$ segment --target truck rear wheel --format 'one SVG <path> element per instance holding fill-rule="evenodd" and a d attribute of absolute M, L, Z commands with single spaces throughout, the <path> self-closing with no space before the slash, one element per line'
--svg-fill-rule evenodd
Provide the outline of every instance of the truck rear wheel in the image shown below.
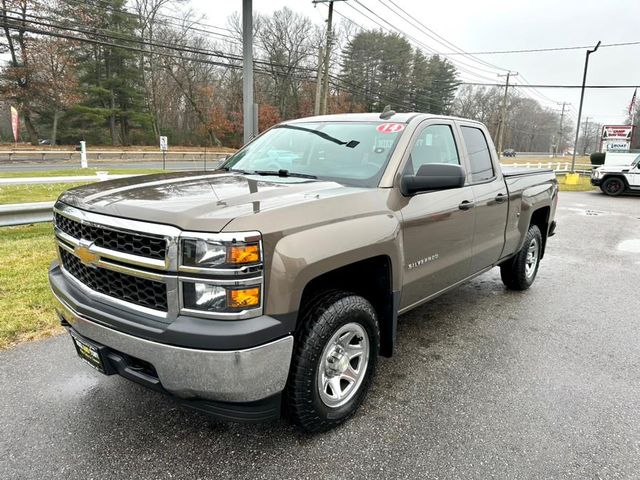
<path fill-rule="evenodd" d="M 331 291 L 318 296 L 303 309 L 301 320 L 302 326 L 296 341 L 289 378 L 285 394 L 286 410 L 293 422 L 302 430 L 313 432 L 328 430 L 342 423 L 355 412 L 364 399 L 375 371 L 379 349 L 379 329 L 376 313 L 370 302 L 362 297 L 345 292 Z"/>
<path fill-rule="evenodd" d="M 500 265 L 501 277 L 503 282 L 507 288 L 514 290 L 526 290 L 533 284 L 539 267 L 540 256 L 542 251 L 542 236 L 539 227 L 535 225 L 531 225 L 527 233 L 524 244 L 514 257 Z"/>
<path fill-rule="evenodd" d="M 625 183 L 621 178 L 617 177 L 610 177 L 605 179 L 601 186 L 601 190 L 606 194 L 610 196 L 617 196 L 621 194 L 625 189 Z"/>

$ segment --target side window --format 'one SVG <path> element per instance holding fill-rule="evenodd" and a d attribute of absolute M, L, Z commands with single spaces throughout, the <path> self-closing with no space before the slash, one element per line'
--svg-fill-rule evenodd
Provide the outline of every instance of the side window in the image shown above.
<path fill-rule="evenodd" d="M 441 163 L 460 165 L 460 161 L 455 141 L 451 127 L 448 125 L 430 125 L 421 131 L 412 149 L 406 169 L 409 173 L 415 174 L 422 165 L 429 164 L 443 164 Z"/>
<path fill-rule="evenodd" d="M 478 128 L 462 126 L 461 128 L 463 136 L 468 152 L 471 170 L 471 180 L 473 183 L 488 180 L 494 177 L 494 171 L 491 156 L 489 149 L 488 144 L 483 132 Z"/>

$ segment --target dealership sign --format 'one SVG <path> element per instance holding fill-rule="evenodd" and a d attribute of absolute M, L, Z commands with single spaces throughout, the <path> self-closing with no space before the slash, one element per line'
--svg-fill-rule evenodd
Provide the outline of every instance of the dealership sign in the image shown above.
<path fill-rule="evenodd" d="M 628 152 L 630 149 L 631 141 L 633 134 L 633 125 L 604 125 L 602 132 L 602 138 L 601 151 Z"/>

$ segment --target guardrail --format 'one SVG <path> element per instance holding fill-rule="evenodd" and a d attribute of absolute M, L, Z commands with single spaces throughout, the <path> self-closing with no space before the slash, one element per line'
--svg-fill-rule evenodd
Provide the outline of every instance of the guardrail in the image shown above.
<path fill-rule="evenodd" d="M 0 226 L 11 226 L 47 222 L 52 221 L 53 215 L 53 206 L 55 202 L 38 202 L 36 203 L 13 204 L 5 205 L 0 205 Z"/>
<path fill-rule="evenodd" d="M 0 161 L 6 160 L 10 162 L 18 160 L 35 161 L 59 160 L 74 161 L 80 161 L 80 151 L 72 150 L 28 150 L 12 149 L 10 150 L 0 150 Z M 86 151 L 88 161 L 95 160 L 122 160 L 126 159 L 135 160 L 161 160 L 164 154 L 159 150 L 92 150 L 90 149 Z M 229 155 L 229 152 L 222 152 L 199 150 L 194 151 L 168 150 L 165 157 L 166 161 L 194 160 L 203 161 L 205 160 L 218 161 Z"/>

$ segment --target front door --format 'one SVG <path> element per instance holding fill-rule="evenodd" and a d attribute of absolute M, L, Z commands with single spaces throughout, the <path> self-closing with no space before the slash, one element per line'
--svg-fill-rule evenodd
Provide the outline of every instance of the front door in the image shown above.
<path fill-rule="evenodd" d="M 465 278 L 469 275 L 475 210 L 466 206 L 473 205 L 473 196 L 472 187 L 466 185 L 460 188 L 440 191 L 426 192 L 402 199 L 403 205 L 401 211 L 403 226 L 404 266 L 404 284 L 401 302 L 401 309 L 414 305 Z M 421 165 L 428 163 L 444 163 L 461 164 L 454 126 L 451 122 L 430 120 L 417 130 L 409 148 L 409 154 L 405 160 L 403 172 L 410 174 L 417 172 Z"/>

